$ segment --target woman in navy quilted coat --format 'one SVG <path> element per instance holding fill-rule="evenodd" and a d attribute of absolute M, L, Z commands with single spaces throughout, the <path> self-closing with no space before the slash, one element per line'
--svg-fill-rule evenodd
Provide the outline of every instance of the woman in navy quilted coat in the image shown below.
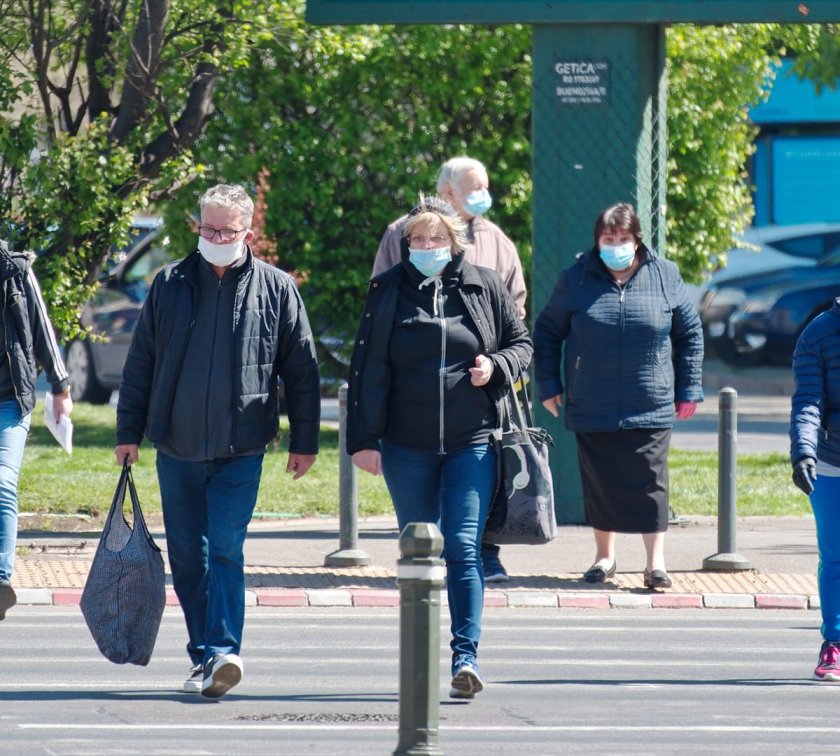
<path fill-rule="evenodd" d="M 557 417 L 562 406 L 566 428 L 575 432 L 587 523 L 594 528 L 596 559 L 583 578 L 597 584 L 616 574 L 615 533 L 642 533 L 646 553 L 645 586 L 653 589 L 672 586 L 665 567 L 664 538 L 668 523 L 668 452 L 674 420 L 691 418 L 702 395 L 703 338 L 700 321 L 675 264 L 657 256 L 643 244 L 640 223 L 632 205 L 621 203 L 602 211 L 594 226 L 595 246 L 562 272 L 550 300 L 537 319 L 534 337 L 538 396 L 547 410 Z"/>
<path fill-rule="evenodd" d="M 808 324 L 797 341 L 793 361 L 795 388 L 792 400 L 790 439 L 794 483 L 809 497 L 815 518 L 819 556 L 818 585 L 822 617 L 823 642 L 814 676 L 818 680 L 840 682 L 840 539 L 837 528 L 838 516 L 840 512 L 840 297 L 829 311 L 821 314 Z"/>

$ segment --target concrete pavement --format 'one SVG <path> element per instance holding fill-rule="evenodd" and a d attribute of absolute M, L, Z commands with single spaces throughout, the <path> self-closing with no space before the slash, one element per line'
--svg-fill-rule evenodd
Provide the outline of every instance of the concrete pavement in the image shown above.
<path fill-rule="evenodd" d="M 640 536 L 618 535 L 618 571 L 614 579 L 597 587 L 580 582 L 581 573 L 590 565 L 594 552 L 590 529 L 579 526 L 562 526 L 555 541 L 545 546 L 505 546 L 501 555 L 511 577 L 508 583 L 487 585 L 486 603 L 495 606 L 536 606 L 763 607 L 818 608 L 816 580 L 817 552 L 812 518 L 740 518 L 736 534 L 736 552 L 749 561 L 750 570 L 730 573 L 703 572 L 703 559 L 717 553 L 717 518 L 687 518 L 670 528 L 666 543 L 669 572 L 675 585 L 668 591 L 652 592 L 643 588 L 644 553 Z M 359 547 L 371 557 L 365 566 L 327 569 L 323 559 L 339 547 L 339 522 L 337 518 L 287 520 L 254 519 L 246 543 L 247 600 L 251 604 L 299 606 L 399 606 L 395 579 L 398 550 L 396 522 L 393 516 L 361 520 Z M 738 391 L 738 453 L 788 452 L 787 431 L 792 381 L 787 369 L 730 370 L 717 362 L 704 366 L 706 399 L 692 420 L 678 423 L 673 436 L 673 448 L 716 451 L 718 389 L 728 385 Z M 21 531 L 15 583 L 21 604 L 77 604 L 99 535 Z M 337 400 L 324 400 L 324 420 L 337 422 Z M 160 547 L 166 549 L 161 529 L 154 531 Z M 170 602 L 177 602 L 170 590 Z"/>
<path fill-rule="evenodd" d="M 736 534 L 737 552 L 749 561 L 751 569 L 742 572 L 720 573 L 702 571 L 703 559 L 717 553 L 716 518 L 692 518 L 671 527 L 667 540 L 669 572 L 674 584 L 671 590 L 655 592 L 643 588 L 644 553 L 640 535 L 619 535 L 617 545 L 618 571 L 615 578 L 600 586 L 581 582 L 581 573 L 590 565 L 594 551 L 590 529 L 582 526 L 562 526 L 555 541 L 545 546 L 504 546 L 501 553 L 511 581 L 487 586 L 487 606 L 527 607 L 532 606 L 575 607 L 818 608 L 815 572 L 817 557 L 812 517 L 797 518 L 740 518 Z M 394 517 L 361 519 L 358 548 L 370 557 L 364 566 L 339 568 L 324 566 L 325 557 L 339 548 L 339 523 L 337 518 L 282 520 L 255 519 L 245 544 L 247 601 L 250 605 L 295 606 L 399 606 L 399 597 L 395 581 L 398 552 L 398 534 Z M 20 533 L 15 583 L 20 603 L 43 604 L 77 604 L 99 536 L 95 533 L 79 535 Z M 165 550 L 163 533 L 152 529 L 160 547 Z M 170 603 L 177 602 L 170 590 Z"/>

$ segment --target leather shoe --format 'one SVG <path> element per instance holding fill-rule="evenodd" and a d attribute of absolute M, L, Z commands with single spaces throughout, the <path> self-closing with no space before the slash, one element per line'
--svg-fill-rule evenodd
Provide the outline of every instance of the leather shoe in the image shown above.
<path fill-rule="evenodd" d="M 644 576 L 644 586 L 653 589 L 671 588 L 672 584 L 671 580 L 667 573 L 663 570 L 655 569 L 651 571 L 645 569 Z"/>
<path fill-rule="evenodd" d="M 584 580 L 589 583 L 602 583 L 606 581 L 606 579 L 613 577 L 616 571 L 616 562 L 614 561 L 612 565 L 606 569 L 597 564 L 589 568 L 583 575 Z"/>

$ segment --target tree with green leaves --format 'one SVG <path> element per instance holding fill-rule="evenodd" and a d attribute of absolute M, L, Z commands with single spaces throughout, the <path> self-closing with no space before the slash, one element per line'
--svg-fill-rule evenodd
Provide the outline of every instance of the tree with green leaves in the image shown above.
<path fill-rule="evenodd" d="M 208 177 L 252 183 L 260 170 L 268 170 L 265 233 L 276 240 L 280 263 L 301 273 L 307 301 L 316 329 L 352 331 L 379 238 L 387 223 L 412 205 L 419 191 L 432 192 L 439 164 L 454 154 L 470 154 L 488 164 L 496 204 L 493 217 L 516 243 L 528 271 L 531 251 L 530 180 L 531 30 L 517 26 L 310 27 L 303 22 L 303 0 L 289 3 L 275 20 L 279 31 L 252 49 L 248 65 L 233 71 L 220 82 L 219 113 L 195 147 L 198 161 L 207 164 Z M 755 131 L 747 119 L 748 109 L 763 97 L 771 84 L 773 63 L 793 38 L 806 50 L 808 35 L 798 28 L 764 25 L 712 27 L 674 26 L 667 33 L 670 88 L 669 113 L 668 252 L 689 280 L 698 280 L 750 219 L 752 198 L 745 165 Z M 177 217 L 194 204 L 200 187 L 185 187 L 171 213 Z"/>
<path fill-rule="evenodd" d="M 172 239 L 187 251 L 194 241 L 183 219 L 207 184 L 221 180 L 244 183 L 256 191 L 262 174 L 264 234 L 282 266 L 298 271 L 316 329 L 352 332 L 376 245 L 386 224 L 413 204 L 418 192 L 432 192 L 438 167 L 449 156 L 469 153 L 489 165 L 496 203 L 493 217 L 517 243 L 527 274 L 530 260 L 530 184 L 531 30 L 526 26 L 311 27 L 303 19 L 305 0 L 0 0 L 0 214 L 20 217 L 28 230 L 30 246 L 44 251 L 39 265 L 57 325 L 70 337 L 77 327 L 76 313 L 93 288 L 113 244 L 124 240 L 130 214 L 164 197 Z M 667 32 L 670 85 L 668 208 L 668 252 L 689 280 L 697 280 L 749 219 L 751 209 L 746 164 L 753 133 L 746 114 L 768 88 L 774 59 L 789 50 L 820 65 L 813 73 L 827 78 L 837 39 L 823 27 L 764 25 L 711 27 L 673 26 Z"/>
<path fill-rule="evenodd" d="M 41 252 L 37 266 L 55 325 L 69 338 L 78 331 L 78 312 L 93 290 L 113 246 L 126 241 L 131 214 L 195 175 L 190 150 L 211 116 L 214 90 L 222 73 L 244 62 L 249 40 L 269 25 L 264 16 L 276 4 L 249 0 L 0 0 L 0 181 L 0 213 L 23 224 L 26 245 Z"/>

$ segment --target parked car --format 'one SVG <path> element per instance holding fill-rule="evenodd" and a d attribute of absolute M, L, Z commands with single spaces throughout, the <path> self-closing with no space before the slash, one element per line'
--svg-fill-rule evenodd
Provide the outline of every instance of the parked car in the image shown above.
<path fill-rule="evenodd" d="M 729 279 L 707 290 L 700 304 L 700 314 L 707 340 L 717 355 L 727 363 L 738 366 L 746 366 L 763 364 L 790 365 L 796 341 L 804 326 L 820 313 L 830 308 L 833 301 L 840 293 L 840 249 L 811 265 L 795 266 L 758 275 Z"/>
<path fill-rule="evenodd" d="M 722 337 L 730 317 L 743 302 L 749 289 L 771 285 L 775 279 L 772 275 L 792 268 L 807 269 L 840 250 L 840 223 L 814 224 L 752 228 L 745 230 L 741 240 L 752 249 L 734 248 L 727 253 L 727 264 L 712 274 L 709 281 L 702 285 L 696 293 L 696 302 L 704 329 L 707 354 L 729 361 L 742 362 L 751 361 L 744 352 L 733 353 L 728 339 Z M 752 278 L 756 279 L 754 286 L 748 280 Z"/>
<path fill-rule="evenodd" d="M 716 289 L 725 281 L 750 275 L 755 275 L 790 267 L 815 265 L 818 259 L 840 248 L 840 223 L 818 223 L 780 226 L 776 225 L 745 229 L 739 240 L 739 245 L 729 249 L 717 268 L 702 285 L 686 284 L 692 302 L 700 309 L 700 303 L 710 290 Z M 707 341 L 707 349 L 711 347 Z"/>
<path fill-rule="evenodd" d="M 735 247 L 727 252 L 725 263 L 711 277 L 710 282 L 716 284 L 729 280 L 795 266 L 809 266 L 840 248 L 840 222 L 783 226 L 777 225 L 745 229 L 740 241 L 749 247 Z"/>
<path fill-rule="evenodd" d="M 113 390 L 118 389 L 133 331 L 155 274 L 176 256 L 170 246 L 169 239 L 158 222 L 152 221 L 133 227 L 132 243 L 125 249 L 116 253 L 113 264 L 101 280 L 99 289 L 87 304 L 81 316 L 81 323 L 92 330 L 93 338 L 75 339 L 66 345 L 65 357 L 73 400 L 101 404 L 107 403 Z"/>

